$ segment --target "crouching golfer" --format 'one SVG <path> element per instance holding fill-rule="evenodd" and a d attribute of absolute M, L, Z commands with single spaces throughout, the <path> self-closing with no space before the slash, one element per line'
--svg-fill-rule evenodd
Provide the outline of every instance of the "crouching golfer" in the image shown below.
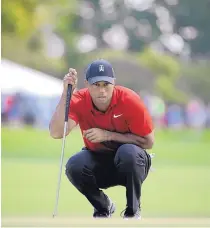
<path fill-rule="evenodd" d="M 118 185 L 125 186 L 127 203 L 123 217 L 126 218 L 140 218 L 140 201 L 142 184 L 146 178 L 151 165 L 151 160 L 149 154 L 144 150 L 152 148 L 154 140 L 154 135 L 151 117 L 150 116 L 139 96 L 133 91 L 127 88 L 115 85 L 115 77 L 113 69 L 110 63 L 104 60 L 96 60 L 89 65 L 86 71 L 85 80 L 85 84 L 87 88 L 74 92 L 71 99 L 67 135 L 78 123 L 83 136 L 85 146 L 80 152 L 70 157 L 66 165 L 66 174 L 70 182 L 84 195 L 94 208 L 93 217 L 109 217 L 115 212 L 115 206 L 109 198 L 101 189 L 105 189 Z M 55 112 L 52 117 L 50 124 L 50 133 L 53 138 L 58 139 L 63 137 L 65 105 L 68 84 L 71 84 L 74 90 L 77 84 L 77 74 L 76 70 L 70 68 L 68 73 L 64 76 L 64 89 L 60 100 Z"/>

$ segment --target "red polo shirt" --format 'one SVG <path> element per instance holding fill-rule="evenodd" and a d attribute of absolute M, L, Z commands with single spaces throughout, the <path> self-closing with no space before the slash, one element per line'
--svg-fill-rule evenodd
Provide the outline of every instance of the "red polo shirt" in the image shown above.
<path fill-rule="evenodd" d="M 138 94 L 131 90 L 127 88 L 120 86 L 115 86 L 111 102 L 107 111 L 103 113 L 95 109 L 92 103 L 91 97 L 89 93 L 88 89 L 82 89 L 76 92 L 72 95 L 70 106 L 69 118 L 75 121 L 80 126 L 81 132 L 88 129 L 93 128 L 98 128 L 103 129 L 114 132 L 123 133 L 132 133 L 141 136 L 147 135 L 152 132 L 153 128 L 152 121 L 150 116 L 146 108 Z M 116 142 L 92 143 L 85 138 L 83 138 L 86 147 L 91 150 L 94 151 L 109 149 L 115 149 L 110 145 L 114 145 Z"/>

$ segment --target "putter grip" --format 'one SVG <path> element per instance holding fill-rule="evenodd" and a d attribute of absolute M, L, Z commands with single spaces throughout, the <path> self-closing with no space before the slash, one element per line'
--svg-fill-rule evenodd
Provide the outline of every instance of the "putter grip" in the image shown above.
<path fill-rule="evenodd" d="M 72 85 L 70 84 L 68 84 L 67 94 L 65 112 L 65 122 L 69 121 L 68 120 L 68 116 L 69 112 L 70 101 L 72 90 Z"/>

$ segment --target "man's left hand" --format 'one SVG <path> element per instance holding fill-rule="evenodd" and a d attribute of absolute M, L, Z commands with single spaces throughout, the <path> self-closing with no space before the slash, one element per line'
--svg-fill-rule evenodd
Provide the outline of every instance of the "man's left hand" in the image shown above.
<path fill-rule="evenodd" d="M 93 143 L 99 143 L 104 141 L 108 141 L 109 137 L 109 133 L 110 133 L 109 131 L 97 128 L 93 128 L 83 131 L 83 137 L 84 137 L 88 140 Z"/>

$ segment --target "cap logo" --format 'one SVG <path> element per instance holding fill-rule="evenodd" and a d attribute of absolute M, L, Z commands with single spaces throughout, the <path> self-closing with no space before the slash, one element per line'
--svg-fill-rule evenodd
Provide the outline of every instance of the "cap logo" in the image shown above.
<path fill-rule="evenodd" d="M 99 72 L 103 71 L 104 73 L 104 65 L 99 65 Z"/>

